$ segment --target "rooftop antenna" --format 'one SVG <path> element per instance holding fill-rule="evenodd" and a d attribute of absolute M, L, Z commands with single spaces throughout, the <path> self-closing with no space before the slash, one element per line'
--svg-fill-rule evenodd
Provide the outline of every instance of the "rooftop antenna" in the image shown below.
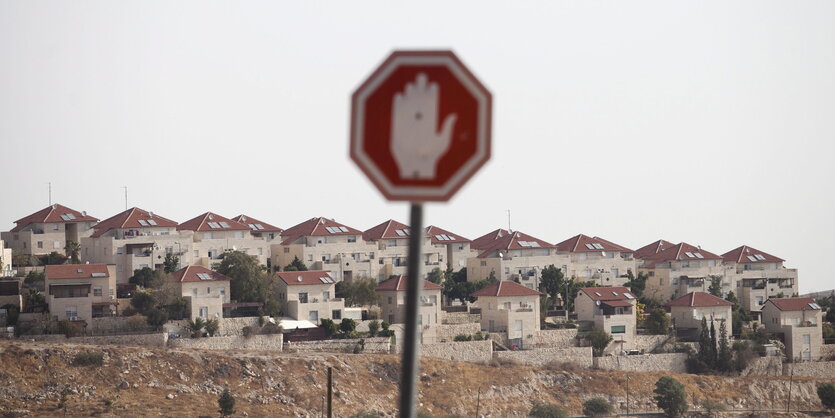
<path fill-rule="evenodd" d="M 511 228 L 511 223 L 510 221 L 511 217 L 511 213 L 510 209 L 507 209 L 506 212 L 507 212 L 508 222 L 508 230 L 509 232 L 513 232 L 513 230 Z"/>
<path fill-rule="evenodd" d="M 123 190 L 124 188 L 125 202 L 125 210 L 129 209 L 128 208 L 128 190 L 127 186 L 122 186 Z"/>
<path fill-rule="evenodd" d="M 53 205 L 52 204 L 51 197 L 51 182 L 48 182 L 48 194 L 49 206 Z"/>

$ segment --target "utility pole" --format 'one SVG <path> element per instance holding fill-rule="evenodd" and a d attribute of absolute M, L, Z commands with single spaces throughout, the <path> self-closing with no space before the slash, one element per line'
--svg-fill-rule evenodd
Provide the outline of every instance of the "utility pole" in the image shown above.
<path fill-rule="evenodd" d="M 48 194 L 49 206 L 53 205 L 52 204 L 51 195 L 51 182 L 48 182 Z"/>
<path fill-rule="evenodd" d="M 476 412 L 475 417 L 477 418 L 479 417 L 480 403 L 480 385 L 478 388 L 477 397 L 477 401 Z"/>
<path fill-rule="evenodd" d="M 122 186 L 123 190 L 124 188 L 125 206 L 125 210 L 129 209 L 128 208 L 128 190 L 127 186 Z"/>
<path fill-rule="evenodd" d="M 794 364 L 790 365 L 790 378 L 788 396 L 787 401 L 786 412 L 789 412 L 790 408 L 791 399 L 791 395 L 793 379 L 793 365 Z"/>
<path fill-rule="evenodd" d="M 511 225 L 511 213 L 510 209 L 507 209 L 506 212 L 507 212 L 508 222 L 508 231 L 511 232 L 512 232 Z"/>
<path fill-rule="evenodd" d="M 332 394 L 333 396 L 332 385 L 333 381 L 332 374 L 332 367 L 328 366 L 328 376 L 327 399 L 327 417 L 332 418 Z"/>

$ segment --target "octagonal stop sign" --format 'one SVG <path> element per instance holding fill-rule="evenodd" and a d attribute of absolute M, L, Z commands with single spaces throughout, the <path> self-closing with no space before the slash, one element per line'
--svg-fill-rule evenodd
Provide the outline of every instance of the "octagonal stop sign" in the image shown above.
<path fill-rule="evenodd" d="M 352 158 L 388 200 L 427 201 L 447 201 L 490 158 L 492 97 L 490 93 L 451 51 L 394 51 L 353 94 L 352 102 L 350 154 Z"/>

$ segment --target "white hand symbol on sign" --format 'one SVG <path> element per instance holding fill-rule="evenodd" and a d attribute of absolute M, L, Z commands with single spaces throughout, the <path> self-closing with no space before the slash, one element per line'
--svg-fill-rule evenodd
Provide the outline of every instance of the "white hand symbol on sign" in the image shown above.
<path fill-rule="evenodd" d="M 405 93 L 396 93 L 393 99 L 392 109 L 391 150 L 402 178 L 431 179 L 435 177 L 438 159 L 448 150 L 457 114 L 447 115 L 439 134 L 437 130 L 439 89 L 437 83 L 429 83 L 426 74 L 419 72 L 414 83 L 406 83 Z"/>

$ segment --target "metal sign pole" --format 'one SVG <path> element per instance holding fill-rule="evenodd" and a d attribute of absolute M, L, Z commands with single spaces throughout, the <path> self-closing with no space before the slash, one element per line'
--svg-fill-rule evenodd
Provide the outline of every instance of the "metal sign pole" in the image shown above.
<path fill-rule="evenodd" d="M 403 341 L 404 345 L 401 364 L 400 405 L 400 417 L 414 418 L 416 414 L 415 404 L 416 400 L 416 380 L 419 369 L 417 346 L 419 338 L 418 318 L 419 312 L 418 307 L 420 296 L 422 280 L 421 273 L 422 262 L 421 255 L 422 242 L 424 238 L 423 229 L 423 205 L 419 202 L 412 202 L 410 208 L 410 222 L 409 245 L 407 267 L 406 323 Z"/>

